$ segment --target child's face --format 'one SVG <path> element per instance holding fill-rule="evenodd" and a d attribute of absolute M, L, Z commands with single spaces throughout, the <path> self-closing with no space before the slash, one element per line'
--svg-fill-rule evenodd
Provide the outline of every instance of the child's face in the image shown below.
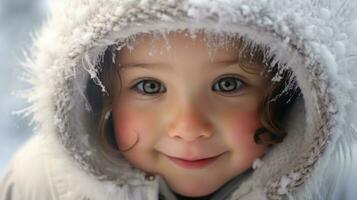
<path fill-rule="evenodd" d="M 120 68 L 121 90 L 114 100 L 113 113 L 116 140 L 126 159 L 135 166 L 145 171 L 162 175 L 172 190 L 186 196 L 202 196 L 212 193 L 228 181 L 251 167 L 252 163 L 266 151 L 267 146 L 256 144 L 253 137 L 256 130 L 262 127 L 258 114 L 258 108 L 266 82 L 259 72 L 253 73 L 245 71 L 238 65 L 238 57 L 239 53 L 237 47 L 220 48 L 216 47 L 213 58 L 209 53 L 209 49 L 203 39 L 205 34 L 200 34 L 195 41 L 181 33 L 172 33 L 167 36 L 171 48 L 167 49 L 167 40 L 160 38 L 151 39 L 149 35 L 142 35 L 135 40 L 132 51 L 126 47 L 120 51 L 117 57 L 117 62 Z M 250 66 L 255 69 L 262 66 Z"/>

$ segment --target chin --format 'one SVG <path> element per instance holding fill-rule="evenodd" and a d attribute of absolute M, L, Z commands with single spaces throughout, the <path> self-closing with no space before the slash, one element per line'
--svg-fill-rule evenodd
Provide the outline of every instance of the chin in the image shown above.
<path fill-rule="evenodd" d="M 201 193 L 197 192 L 189 193 L 179 193 L 175 192 L 178 194 L 182 196 L 189 197 L 193 197 L 195 198 L 208 196 L 214 192 L 206 193 Z"/>
<path fill-rule="evenodd" d="M 201 197 L 209 195 L 213 193 L 220 188 L 221 185 L 216 185 L 198 184 L 186 184 L 188 183 L 181 185 L 175 185 L 171 186 L 169 183 L 170 188 L 176 193 L 183 196 L 190 197 Z"/>
<path fill-rule="evenodd" d="M 190 197 L 200 197 L 208 195 L 208 194 L 205 193 L 207 192 L 194 191 L 190 191 L 186 192 L 186 190 L 184 193 L 180 192 L 182 193 L 177 193 L 183 196 Z"/>

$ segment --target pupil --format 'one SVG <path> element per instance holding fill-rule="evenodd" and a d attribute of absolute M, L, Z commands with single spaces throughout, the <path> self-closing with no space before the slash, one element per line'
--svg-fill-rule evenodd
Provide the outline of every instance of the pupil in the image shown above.
<path fill-rule="evenodd" d="M 145 84 L 145 88 L 146 92 L 151 93 L 152 93 L 156 92 L 157 87 L 158 88 L 157 86 L 158 85 L 152 82 L 148 82 Z"/>
<path fill-rule="evenodd" d="M 235 88 L 235 87 L 233 83 L 231 82 L 234 80 L 229 79 L 231 80 L 225 80 L 221 82 L 221 84 L 224 90 L 229 90 L 227 91 L 232 90 Z"/>

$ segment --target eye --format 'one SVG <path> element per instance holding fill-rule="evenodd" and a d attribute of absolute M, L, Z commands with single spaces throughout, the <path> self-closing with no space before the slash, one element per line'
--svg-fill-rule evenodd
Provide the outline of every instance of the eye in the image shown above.
<path fill-rule="evenodd" d="M 245 84 L 245 83 L 238 78 L 236 77 L 225 77 L 220 79 L 212 86 L 212 90 L 214 91 L 231 94 L 232 93 L 234 93 L 240 90 Z"/>
<path fill-rule="evenodd" d="M 132 89 L 133 89 L 140 93 L 144 95 L 155 95 L 159 93 L 164 93 L 166 92 L 166 88 L 159 82 L 155 80 L 141 80 L 132 87 Z"/>

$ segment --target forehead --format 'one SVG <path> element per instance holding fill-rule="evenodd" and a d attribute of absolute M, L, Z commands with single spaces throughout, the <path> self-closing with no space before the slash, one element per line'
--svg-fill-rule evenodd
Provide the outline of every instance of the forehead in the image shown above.
<path fill-rule="evenodd" d="M 173 59 L 187 59 L 191 58 L 195 60 L 207 60 L 216 61 L 233 59 L 238 57 L 240 42 L 237 36 L 231 36 L 223 34 L 198 32 L 194 33 L 190 33 L 186 31 L 180 32 L 171 32 L 164 34 L 144 34 L 144 33 L 136 35 L 133 40 L 128 42 L 128 44 L 121 49 L 118 54 L 118 61 L 123 64 L 131 64 L 129 63 L 139 61 L 144 62 L 152 60 L 156 60 L 169 61 Z"/>

